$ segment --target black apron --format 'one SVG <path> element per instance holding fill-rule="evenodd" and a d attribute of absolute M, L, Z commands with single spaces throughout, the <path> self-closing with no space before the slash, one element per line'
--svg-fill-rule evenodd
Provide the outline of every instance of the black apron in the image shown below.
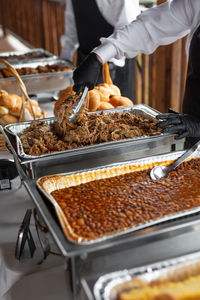
<path fill-rule="evenodd" d="M 78 58 L 77 65 L 96 47 L 100 45 L 100 37 L 107 37 L 112 34 L 114 29 L 104 18 L 99 10 L 95 0 L 72 0 L 72 2 L 77 30 L 78 40 L 79 41 Z"/>
<path fill-rule="evenodd" d="M 100 45 L 100 38 L 109 36 L 113 33 L 114 27 L 109 24 L 104 18 L 101 13 L 97 5 L 95 0 L 72 0 L 72 2 L 77 30 L 78 40 L 80 45 L 77 51 L 77 65 L 96 47 Z M 132 101 L 134 98 L 134 59 L 126 59 L 125 67 L 118 67 L 111 63 L 109 63 L 110 73 L 113 83 L 118 86 L 120 90 L 122 95 L 131 99 Z M 97 84 L 103 82 L 102 75 L 101 71 L 98 79 Z"/>
<path fill-rule="evenodd" d="M 183 100 L 183 113 L 189 114 L 199 118 L 200 120 L 200 25 L 195 32 L 192 38 L 189 51 L 189 55 L 188 68 L 186 81 L 185 92 Z M 187 148 L 191 146 L 200 139 L 200 138 L 188 138 L 187 141 Z"/>

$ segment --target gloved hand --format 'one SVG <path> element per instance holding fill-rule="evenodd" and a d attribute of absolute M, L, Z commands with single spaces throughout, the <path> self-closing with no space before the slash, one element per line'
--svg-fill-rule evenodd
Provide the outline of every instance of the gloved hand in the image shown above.
<path fill-rule="evenodd" d="M 73 74 L 73 78 L 74 82 L 73 90 L 78 94 L 83 91 L 83 90 L 86 85 L 89 89 L 89 90 L 93 89 L 96 84 L 102 65 L 102 64 L 97 57 L 98 56 L 94 53 L 90 53 L 86 58 L 75 70 Z"/>
<path fill-rule="evenodd" d="M 164 126 L 163 133 L 169 133 L 176 134 L 178 135 L 174 138 L 176 139 L 180 139 L 186 137 L 200 137 L 200 117 L 199 119 L 190 115 L 184 114 L 173 113 L 170 113 L 166 114 L 161 114 L 156 116 L 158 120 L 162 120 L 164 121 L 158 123 L 156 127 L 163 128 Z"/>

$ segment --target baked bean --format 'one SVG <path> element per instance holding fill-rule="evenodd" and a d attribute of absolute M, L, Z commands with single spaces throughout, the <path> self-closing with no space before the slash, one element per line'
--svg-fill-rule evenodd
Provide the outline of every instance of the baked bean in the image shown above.
<path fill-rule="evenodd" d="M 53 191 L 52 194 L 63 210 L 72 229 L 76 234 L 86 240 L 99 238 L 106 235 L 113 234 L 126 229 L 179 212 L 200 206 L 200 198 L 199 194 L 200 182 L 200 159 L 194 159 L 184 163 L 168 174 L 167 178 L 156 181 L 151 180 L 149 176 L 150 170 L 133 172 L 118 176 L 97 180 L 71 187 Z"/>

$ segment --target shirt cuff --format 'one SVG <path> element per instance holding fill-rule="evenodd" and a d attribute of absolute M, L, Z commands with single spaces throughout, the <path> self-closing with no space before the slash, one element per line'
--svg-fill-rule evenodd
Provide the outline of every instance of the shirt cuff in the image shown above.
<path fill-rule="evenodd" d="M 73 53 L 71 52 L 70 54 L 68 50 L 67 52 L 67 50 L 63 48 L 61 51 L 60 56 L 59 55 L 60 59 L 64 59 L 69 61 L 72 62 L 73 60 Z"/>
<path fill-rule="evenodd" d="M 103 63 L 103 64 L 107 62 L 113 58 L 117 55 L 117 51 L 113 44 L 109 43 L 104 43 L 106 44 L 102 44 L 98 47 L 91 52 L 93 52 L 97 54 L 101 59 Z"/>

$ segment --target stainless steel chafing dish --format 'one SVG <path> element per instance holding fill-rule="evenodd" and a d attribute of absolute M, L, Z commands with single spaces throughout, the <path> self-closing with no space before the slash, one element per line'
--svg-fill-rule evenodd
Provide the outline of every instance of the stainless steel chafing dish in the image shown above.
<path fill-rule="evenodd" d="M 155 261 L 186 253 L 199 250 L 199 230 L 200 226 L 199 209 L 187 211 L 182 214 L 173 215 L 172 218 L 168 217 L 155 224 L 148 224 L 139 230 L 135 231 L 129 232 L 107 239 L 103 239 L 97 243 L 90 242 L 89 244 L 75 243 L 70 242 L 66 237 L 63 231 L 52 204 L 38 189 L 36 185 L 36 179 L 29 179 L 22 171 L 23 165 L 16 160 L 24 185 L 32 199 L 40 216 L 40 220 L 51 235 L 61 253 L 66 259 L 66 263 L 69 263 L 69 268 L 73 291 L 74 295 L 78 295 L 80 278 L 86 278 L 90 287 L 92 287 L 96 280 L 103 274 L 116 270 L 127 268 L 131 266 L 139 266 Z M 95 168 L 87 170 L 86 166 L 92 164 L 89 160 L 81 165 L 80 160 L 67 163 L 57 168 L 61 171 L 69 171 L 68 175 L 72 174 L 76 174 L 75 170 L 82 172 L 98 170 L 98 162 L 94 159 L 96 163 Z M 130 163 L 140 163 L 151 160 L 158 161 L 175 159 L 183 153 L 183 151 L 174 152 L 174 153 L 151 156 L 145 159 L 136 159 Z M 40 173 L 46 174 L 49 170 L 51 175 L 55 169 L 51 165 L 47 171 L 46 166 Z M 110 168 L 131 162 L 122 163 L 104 166 L 102 168 Z M 90 295 L 87 299 L 94 300 L 88 286 L 85 288 Z M 187 243 L 184 242 L 187 237 Z M 79 170 L 84 166 L 82 171 Z M 39 168 L 42 169 L 42 164 Z"/>
<path fill-rule="evenodd" d="M 53 205 L 63 230 L 67 238 L 72 242 L 80 244 L 89 244 L 103 241 L 111 238 L 120 236 L 125 234 L 152 226 L 159 223 L 186 216 L 200 212 L 200 206 L 195 208 L 186 209 L 181 212 L 175 212 L 144 223 L 145 222 L 133 226 L 120 232 L 115 232 L 109 235 L 105 235 L 101 238 L 93 239 L 86 241 L 80 236 L 75 233 L 68 222 L 67 218 L 65 216 L 63 211 L 54 198 L 50 193 L 55 190 L 78 185 L 84 183 L 105 178 L 109 178 L 115 176 L 137 171 L 138 170 L 148 169 L 152 167 L 156 164 L 165 161 L 172 161 L 180 156 L 180 152 L 175 154 L 162 155 L 153 157 L 144 158 L 124 163 L 116 164 L 107 167 L 97 168 L 90 170 L 60 174 L 52 175 L 43 177 L 38 179 L 36 183 L 39 189 L 40 189 Z M 196 152 L 190 157 L 200 157 L 200 153 Z"/>
<path fill-rule="evenodd" d="M 188 278 L 188 277 L 196 274 L 200 274 L 200 252 L 196 252 L 190 254 L 162 261 L 156 263 L 143 266 L 131 269 L 127 269 L 105 274 L 100 277 L 95 283 L 92 291 L 91 292 L 94 296 L 94 300 L 115 300 L 119 299 L 119 295 L 123 292 L 128 291 L 134 288 L 134 282 L 135 281 L 131 282 L 136 278 L 140 279 L 146 282 L 150 282 L 159 278 L 163 278 L 163 280 L 169 278 L 173 281 L 180 279 Z M 82 283 L 85 289 L 86 293 L 88 293 L 89 288 L 87 284 L 87 279 L 83 279 Z M 91 299 L 91 297 L 88 298 Z"/>
<path fill-rule="evenodd" d="M 76 169 L 76 162 L 77 164 L 77 169 L 97 166 L 122 161 L 148 156 L 155 154 L 166 153 L 175 150 L 183 150 L 183 140 L 178 141 L 174 139 L 174 135 L 165 134 L 161 134 L 157 136 L 149 137 L 146 136 L 117 141 L 101 143 L 97 145 L 85 146 L 85 147 L 62 151 L 44 155 L 38 157 L 25 154 L 19 138 L 20 133 L 34 121 L 5 125 L 3 129 L 4 134 L 14 147 L 13 155 L 16 156 L 20 163 L 31 170 L 30 176 L 33 178 L 54 173 L 63 172 L 70 169 L 71 167 Z M 108 110 L 107 113 L 129 111 L 135 114 L 144 115 L 150 118 L 154 118 L 159 112 L 145 105 L 136 105 L 132 107 L 125 107 L 116 109 Z M 58 119 L 54 118 L 44 119 L 44 123 L 51 124 L 53 123 Z"/>
<path fill-rule="evenodd" d="M 168 154 L 157 155 L 126 162 L 117 163 L 105 166 L 82 170 L 76 171 L 69 172 L 65 174 L 58 174 L 62 178 L 59 180 L 48 189 L 48 182 L 46 186 L 42 184 L 43 178 L 38 180 L 38 187 L 46 196 L 43 198 L 36 187 L 37 180 L 25 178 L 24 183 L 33 200 L 43 216 L 44 220 L 58 244 L 61 248 L 63 252 L 63 255 L 76 255 L 85 252 L 92 252 L 102 248 L 110 247 L 116 245 L 120 245 L 126 240 L 137 240 L 146 236 L 152 236 L 161 230 L 164 233 L 170 232 L 173 225 L 172 219 L 174 221 L 180 220 L 180 228 L 176 223 L 175 230 L 180 230 L 190 223 L 194 225 L 196 221 L 199 222 L 198 214 L 200 211 L 200 206 L 193 209 L 185 210 L 181 212 L 171 214 L 156 220 L 147 222 L 135 227 L 109 237 L 102 238 L 96 242 L 92 241 L 86 243 L 84 242 L 72 242 L 66 239 L 62 229 L 62 235 L 60 230 L 50 214 L 49 216 L 48 206 L 52 208 L 57 213 L 57 208 L 51 199 L 47 200 L 48 193 L 60 186 L 61 187 L 65 181 L 65 177 L 69 177 L 69 181 L 72 185 L 78 174 L 83 174 L 79 177 L 83 179 L 85 174 L 88 179 L 87 173 L 92 173 L 93 179 L 101 174 L 101 169 L 104 175 L 106 168 L 109 174 L 112 174 L 112 170 L 119 169 L 125 167 L 125 171 L 130 166 L 140 166 L 152 163 L 156 163 L 164 161 L 170 161 L 179 157 L 184 151 L 180 151 Z M 200 153 L 194 153 L 193 158 L 200 157 Z M 60 216 L 56 213 L 56 219 L 59 220 Z M 197 213 L 197 220 L 195 217 Z M 48 175 L 46 180 L 48 181 Z M 51 181 L 51 175 L 49 179 Z M 191 217 L 191 220 L 187 217 Z"/>
<path fill-rule="evenodd" d="M 40 48 L 36 48 L 32 49 L 20 51 L 16 51 L 2 52 L 0 54 L 0 59 L 4 59 L 13 64 L 24 63 L 35 61 L 43 61 L 43 60 L 47 61 L 58 58 L 57 57 L 57 56 L 44 49 Z"/>
<path fill-rule="evenodd" d="M 40 73 L 36 74 L 24 75 L 20 76 L 24 83 L 29 94 L 34 93 L 50 92 L 55 91 L 62 90 L 72 84 L 72 78 L 73 70 L 69 68 L 69 70 L 58 72 Z M 27 67 L 35 68 L 39 66 L 52 65 L 56 65 L 63 66 L 71 68 L 67 62 L 63 60 L 57 59 L 45 59 L 41 61 L 34 61 L 32 60 L 26 63 L 22 63 L 12 64 L 13 67 L 17 69 Z M 0 89 L 6 90 L 9 94 L 20 94 L 20 89 L 16 80 L 13 76 L 8 78 L 0 78 Z"/>

